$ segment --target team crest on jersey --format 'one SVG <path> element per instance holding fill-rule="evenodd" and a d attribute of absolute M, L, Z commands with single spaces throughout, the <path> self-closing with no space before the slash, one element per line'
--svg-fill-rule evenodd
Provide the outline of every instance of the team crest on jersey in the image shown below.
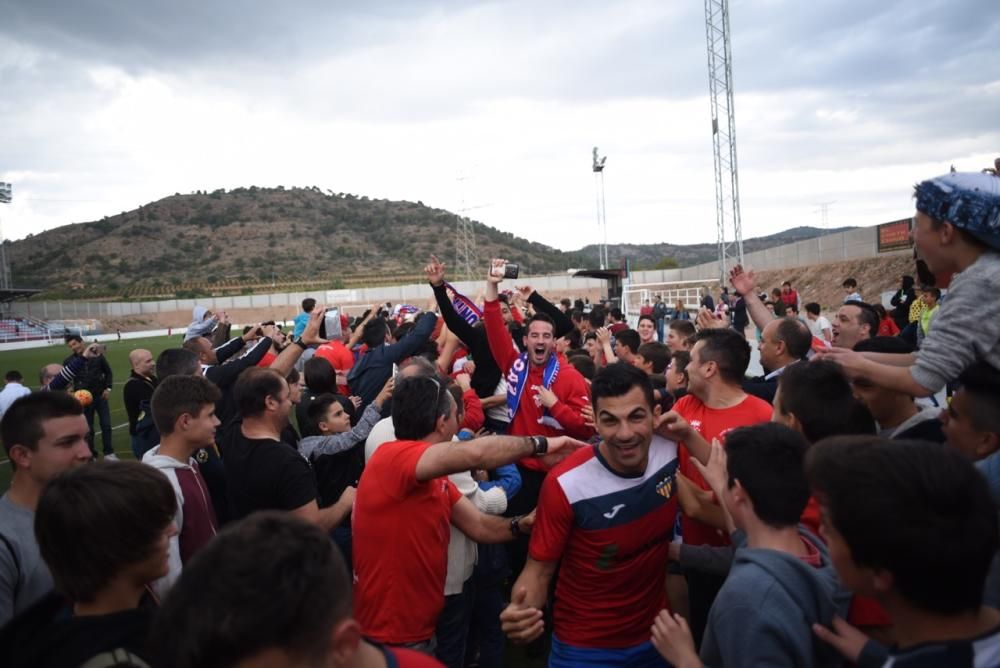
<path fill-rule="evenodd" d="M 668 500 L 674 495 L 675 485 L 675 473 L 670 473 L 657 483 L 656 488 L 656 493 Z"/>

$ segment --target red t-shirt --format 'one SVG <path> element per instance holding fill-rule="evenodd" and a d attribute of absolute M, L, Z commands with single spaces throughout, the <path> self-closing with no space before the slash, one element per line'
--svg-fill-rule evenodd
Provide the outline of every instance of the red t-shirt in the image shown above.
<path fill-rule="evenodd" d="M 640 315 L 646 315 L 653 316 L 653 307 L 650 305 L 645 305 L 640 308 Z"/>
<path fill-rule="evenodd" d="M 668 606 L 663 581 L 678 505 L 676 496 L 677 444 L 654 435 L 645 474 L 628 478 L 610 470 L 596 446 L 579 450 L 553 468 L 542 483 L 528 554 L 537 561 L 561 561 L 555 597 L 554 630 L 560 640 L 578 648 L 612 648 L 634 646 L 649 640 L 652 620 Z"/>
<path fill-rule="evenodd" d="M 347 372 L 353 367 L 354 361 L 353 355 L 341 341 L 333 341 L 316 348 L 315 357 L 320 357 L 329 361 L 331 365 L 337 372 L 341 372 L 346 376 Z M 349 393 L 349 388 L 345 385 L 338 385 L 338 392 L 346 397 Z"/>
<path fill-rule="evenodd" d="M 891 317 L 887 317 L 879 322 L 878 335 L 879 336 L 891 337 L 896 336 L 900 333 L 899 327 Z"/>
<path fill-rule="evenodd" d="M 618 333 L 628 328 L 628 324 L 624 322 L 618 322 L 609 326 L 608 328 L 611 333 L 616 335 Z"/>
<path fill-rule="evenodd" d="M 392 441 L 381 446 L 368 462 L 359 482 L 352 515 L 354 580 L 354 614 L 366 636 L 382 643 L 401 644 L 426 641 L 433 636 L 437 620 L 444 605 L 444 590 L 452 508 L 463 496 L 445 476 L 421 483 L 416 480 L 416 466 L 421 456 L 432 444 L 420 441 Z"/>
<path fill-rule="evenodd" d="M 781 298 L 782 302 L 787 306 L 798 306 L 798 294 L 795 290 L 791 290 L 788 292 L 781 292 Z"/>
<path fill-rule="evenodd" d="M 258 367 L 267 368 L 276 360 L 278 356 L 269 350 L 270 351 L 266 352 L 257 365 Z"/>
<path fill-rule="evenodd" d="M 738 405 L 724 409 L 716 409 L 708 407 L 694 395 L 688 394 L 680 399 L 672 408 L 679 414 L 710 443 L 717 437 L 724 445 L 726 433 L 736 428 L 770 421 L 773 410 L 771 405 L 762 399 L 749 395 Z M 682 520 L 682 532 L 684 543 L 691 545 L 725 545 L 729 543 L 729 538 L 723 531 L 683 515 Z M 680 472 L 704 490 L 710 489 L 693 463 L 686 447 L 680 450 Z"/>

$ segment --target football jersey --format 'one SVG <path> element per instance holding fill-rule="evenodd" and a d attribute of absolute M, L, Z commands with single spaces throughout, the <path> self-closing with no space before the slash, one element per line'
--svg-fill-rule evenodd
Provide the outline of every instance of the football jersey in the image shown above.
<path fill-rule="evenodd" d="M 654 435 L 650 445 L 646 472 L 632 477 L 613 472 L 597 446 L 581 449 L 552 469 L 542 485 L 528 553 L 534 560 L 549 562 L 561 560 L 555 597 L 554 632 L 562 642 L 578 647 L 615 648 L 634 646 L 649 640 L 651 623 L 659 611 L 667 607 L 664 578 L 677 508 L 676 481 L 678 445 L 674 442 Z"/>

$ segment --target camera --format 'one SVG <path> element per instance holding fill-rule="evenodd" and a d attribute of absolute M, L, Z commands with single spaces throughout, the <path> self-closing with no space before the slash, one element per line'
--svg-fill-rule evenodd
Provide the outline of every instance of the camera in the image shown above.
<path fill-rule="evenodd" d="M 506 263 L 503 267 L 502 277 L 505 279 L 517 279 L 519 274 L 519 265 L 515 263 Z M 501 275 L 498 270 L 500 269 L 498 267 L 491 270 L 495 276 Z"/>

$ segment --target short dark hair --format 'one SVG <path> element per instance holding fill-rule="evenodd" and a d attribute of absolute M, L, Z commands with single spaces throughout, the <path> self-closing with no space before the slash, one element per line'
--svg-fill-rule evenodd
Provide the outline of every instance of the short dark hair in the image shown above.
<path fill-rule="evenodd" d="M 996 411 L 1000 403 L 1000 371 L 982 363 L 978 363 L 963 370 L 958 379 L 960 389 L 968 399 L 970 423 L 978 431 L 1000 434 L 1000 411 Z"/>
<path fill-rule="evenodd" d="M 865 406 L 854 398 L 848 378 L 839 364 L 828 359 L 795 363 L 787 366 L 779 377 L 780 400 L 779 409 L 782 414 L 794 416 L 799 423 L 806 440 L 813 443 L 830 436 L 852 434 L 870 435 L 876 432 L 875 422 Z"/>
<path fill-rule="evenodd" d="M 314 298 L 305 298 L 301 303 L 302 311 L 306 313 L 311 313 L 315 307 L 317 302 Z"/>
<path fill-rule="evenodd" d="M 689 351 L 684 350 L 680 351 L 676 351 L 671 354 L 671 359 L 675 366 L 677 372 L 682 373 L 687 379 L 687 367 L 690 363 L 691 358 Z"/>
<path fill-rule="evenodd" d="M 564 334 L 562 338 L 566 339 L 571 349 L 578 349 L 582 346 L 580 330 L 574 328 Z"/>
<path fill-rule="evenodd" d="M 258 512 L 239 522 L 230 525 L 184 565 L 183 572 L 158 611 L 150 638 L 152 655 L 159 657 L 165 667 L 190 668 L 205 666 L 228 668 L 273 647 L 314 665 L 328 654 L 330 634 L 335 624 L 351 614 L 351 579 L 343 559 L 328 535 L 315 526 L 288 513 Z M 274 586 L 260 587 L 265 580 Z"/>
<path fill-rule="evenodd" d="M 23 380 L 23 376 L 19 371 L 15 370 L 10 370 L 5 375 L 5 380 L 8 382 L 15 382 L 19 383 Z"/>
<path fill-rule="evenodd" d="M 51 573 L 57 590 L 74 602 L 90 602 L 125 567 L 148 559 L 158 547 L 163 533 L 175 515 L 177 506 L 174 490 L 162 472 L 138 462 L 104 460 L 68 470 L 49 483 L 39 499 L 35 517 L 35 534 L 41 554 Z"/>
<path fill-rule="evenodd" d="M 0 421 L 0 433 L 6 453 L 12 467 L 16 469 L 16 465 L 10 458 L 11 447 L 20 445 L 32 451 L 37 450 L 38 443 L 44 436 L 44 422 L 64 417 L 83 415 L 84 411 L 83 406 L 71 395 L 61 392 L 37 391 L 19 398 L 10 405 Z"/>
<path fill-rule="evenodd" d="M 853 563 L 872 569 L 884 569 L 893 574 L 893 588 L 907 601 L 921 610 L 948 615 L 976 611 L 982 603 L 983 585 L 1000 541 L 996 511 L 985 479 L 962 454 L 935 443 L 870 437 L 836 437 L 814 445 L 806 458 L 806 474 L 820 503 L 825 507 L 829 521 L 850 547 Z"/>
<path fill-rule="evenodd" d="M 318 424 L 324 417 L 332 404 L 339 403 L 337 395 L 332 393 L 324 393 L 317 396 L 312 400 L 307 409 L 307 416 L 318 432 Z"/>
<path fill-rule="evenodd" d="M 534 322 L 543 322 L 549 324 L 552 328 L 554 336 L 555 334 L 556 326 L 554 320 L 547 314 L 543 312 L 537 312 L 525 322 L 524 332 L 526 334 Z"/>
<path fill-rule="evenodd" d="M 419 440 L 434 431 L 440 417 L 448 415 L 452 407 L 453 399 L 438 379 L 428 375 L 421 375 L 401 378 L 394 387 L 392 399 L 392 420 L 396 438 L 408 440 Z M 436 397 L 432 402 L 431 397 Z"/>
<path fill-rule="evenodd" d="M 199 359 L 197 354 L 186 348 L 170 348 L 161 352 L 156 361 L 156 376 L 160 382 L 171 376 L 178 375 L 193 375 L 199 370 Z"/>
<path fill-rule="evenodd" d="M 650 408 L 654 407 L 653 387 L 646 373 L 634 366 L 626 363 L 618 362 L 603 367 L 596 373 L 591 384 L 591 397 L 593 409 L 596 413 L 599 399 L 609 397 L 620 397 L 637 387 L 642 391 Z"/>
<path fill-rule="evenodd" d="M 652 371 L 655 375 L 664 373 L 669 363 L 670 357 L 670 351 L 667 345 L 656 341 L 652 341 L 639 346 L 637 354 L 642 356 L 644 360 L 652 363 Z"/>
<path fill-rule="evenodd" d="M 791 285 L 790 281 L 786 280 L 782 283 L 782 286 L 787 286 L 791 287 Z"/>
<path fill-rule="evenodd" d="M 743 378 L 750 361 L 751 353 L 749 344 L 746 339 L 734 330 L 727 328 L 710 328 L 701 330 L 694 335 L 692 343 L 705 342 L 700 352 L 700 356 L 703 362 L 715 362 L 719 369 L 720 376 L 731 383 L 740 383 Z"/>
<path fill-rule="evenodd" d="M 655 327 L 656 323 L 656 322 L 652 315 L 645 314 L 641 315 L 640 315 L 637 322 L 642 322 L 640 321 L 646 320 L 650 321 Z"/>
<path fill-rule="evenodd" d="M 592 380 L 597 372 L 597 367 L 592 358 L 588 355 L 581 354 L 579 355 L 572 355 L 568 357 L 568 361 L 586 380 Z"/>
<path fill-rule="evenodd" d="M 934 300 L 939 300 L 941 296 L 941 290 L 936 287 L 924 287 L 922 292 L 930 294 L 936 299 Z"/>
<path fill-rule="evenodd" d="M 314 356 L 306 361 L 304 367 L 304 376 L 306 385 L 312 393 L 335 393 L 337 389 L 336 373 L 330 361 L 323 357 Z"/>
<path fill-rule="evenodd" d="M 815 302 L 810 302 L 804 305 L 805 312 L 818 316 L 821 312 L 821 308 L 819 304 Z"/>
<path fill-rule="evenodd" d="M 676 334 L 684 339 L 688 339 L 692 337 L 696 334 L 696 329 L 693 323 L 689 320 L 684 320 L 674 319 L 669 322 L 668 327 L 676 332 Z"/>
<path fill-rule="evenodd" d="M 853 350 L 859 352 L 870 352 L 896 354 L 906 354 L 914 352 L 914 348 L 905 338 L 894 336 L 874 336 L 871 338 L 862 340 L 855 344 Z"/>
<path fill-rule="evenodd" d="M 362 341 L 369 349 L 373 349 L 384 344 L 388 329 L 388 325 L 385 319 L 377 316 L 365 324 L 362 330 Z"/>
<path fill-rule="evenodd" d="M 844 280 L 841 287 L 854 289 L 857 288 L 858 283 L 854 278 L 850 277 Z"/>
<path fill-rule="evenodd" d="M 812 335 L 805 323 L 794 317 L 780 317 L 776 330 L 776 338 L 783 343 L 789 355 L 797 359 L 804 359 L 809 352 L 812 344 Z"/>
<path fill-rule="evenodd" d="M 618 307 L 612 307 L 609 312 L 612 318 L 613 318 L 617 321 L 621 321 L 624 320 L 624 315 L 622 310 Z"/>
<path fill-rule="evenodd" d="M 221 392 L 215 385 L 202 376 L 188 375 L 173 375 L 160 382 L 152 395 L 150 406 L 154 422 L 161 436 L 173 433 L 176 422 L 181 415 L 187 414 L 197 418 L 205 406 L 213 405 L 221 399 Z"/>
<path fill-rule="evenodd" d="M 810 491 L 803 467 L 805 456 L 809 445 L 803 435 L 781 424 L 770 422 L 735 429 L 726 435 L 726 448 L 729 488 L 737 479 L 747 492 L 753 504 L 754 514 L 764 523 L 775 528 L 785 528 L 797 525 L 810 496 Z"/>
<path fill-rule="evenodd" d="M 850 300 L 843 303 L 844 306 L 853 306 L 859 308 L 859 314 L 858 316 L 859 324 L 867 324 L 869 327 L 869 332 L 870 336 L 876 336 L 879 328 L 880 320 L 878 314 L 870 304 L 856 300 Z"/>
<path fill-rule="evenodd" d="M 269 368 L 251 367 L 241 372 L 234 386 L 233 392 L 239 412 L 242 417 L 255 417 L 263 414 L 266 409 L 266 399 L 269 397 L 277 399 L 287 384 L 283 377 L 276 371 Z"/>
<path fill-rule="evenodd" d="M 626 346 L 634 354 L 637 352 L 641 342 L 638 332 L 632 329 L 624 329 L 615 334 L 616 344 Z"/>
<path fill-rule="evenodd" d="M 602 308 L 598 307 L 594 307 L 588 315 L 588 320 L 592 328 L 596 329 L 605 326 L 606 316 L 606 311 Z"/>
<path fill-rule="evenodd" d="M 84 342 L 81 336 L 77 334 L 66 334 L 64 337 L 64 343 L 70 343 L 71 341 Z"/>

